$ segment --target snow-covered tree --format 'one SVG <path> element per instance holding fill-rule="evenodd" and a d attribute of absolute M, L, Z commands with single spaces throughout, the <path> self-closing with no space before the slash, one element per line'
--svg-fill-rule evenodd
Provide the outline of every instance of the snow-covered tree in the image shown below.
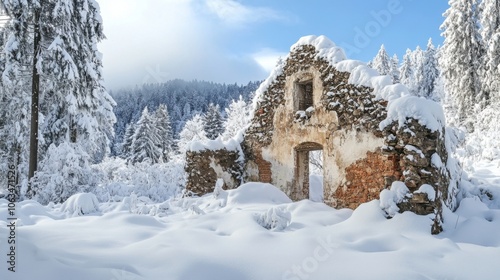
<path fill-rule="evenodd" d="M 205 126 L 203 118 L 199 114 L 195 114 L 192 119 L 187 121 L 179 135 L 178 147 L 181 154 L 184 154 L 188 148 L 189 144 L 193 141 L 203 141 L 208 139 L 205 132 L 204 128 Z"/>
<path fill-rule="evenodd" d="M 394 54 L 391 60 L 391 66 L 390 75 L 393 80 L 393 83 L 399 83 L 400 81 L 399 76 L 400 78 L 399 62 L 398 56 L 395 54 Z"/>
<path fill-rule="evenodd" d="M 130 159 L 133 163 L 142 162 L 146 160 L 150 161 L 150 163 L 158 163 L 161 158 L 161 149 L 159 148 L 160 138 L 157 132 L 159 131 L 154 127 L 153 117 L 149 113 L 147 107 L 145 107 L 141 116 L 138 122 L 137 121 L 135 132 L 133 138 L 134 139 Z"/>
<path fill-rule="evenodd" d="M 210 104 L 204 116 L 204 130 L 208 139 L 212 139 L 213 140 L 220 136 L 224 131 L 223 120 L 222 116 L 221 115 L 219 105 Z"/>
<path fill-rule="evenodd" d="M 380 49 L 377 54 L 374 58 L 372 63 L 372 67 L 378 71 L 380 75 L 386 75 L 390 74 L 391 70 L 391 60 L 385 49 L 384 45 L 381 45 Z"/>
<path fill-rule="evenodd" d="M 39 157 L 33 157 L 35 163 L 44 158 L 46 151 L 51 144 L 58 146 L 63 143 L 76 143 L 83 148 L 74 150 L 89 155 L 92 161 L 100 160 L 108 151 L 109 140 L 113 135 L 113 125 L 115 118 L 113 111 L 114 102 L 103 87 L 101 54 L 97 51 L 97 43 L 104 38 L 98 2 L 91 0 L 62 1 L 64 0 L 40 1 L 3 0 L 2 2 L 10 19 L 4 28 L 8 37 L 4 44 L 6 66 L 2 74 L 2 80 L 7 85 L 4 89 L 24 100 L 28 98 L 25 89 L 28 88 L 37 99 L 40 94 L 39 104 L 32 102 L 33 106 L 30 111 L 39 108 L 41 127 L 32 129 L 33 143 L 42 143 Z M 37 169 L 30 166 L 30 176 Z M 43 132 L 38 137 L 33 133 L 39 131 Z M 26 113 L 22 118 L 28 118 L 30 113 Z M 30 117 L 38 117 L 37 112 Z M 39 121 L 30 121 L 37 125 Z"/>
<path fill-rule="evenodd" d="M 414 74 L 414 66 L 412 60 L 412 51 L 409 49 L 407 49 L 405 54 L 403 57 L 403 61 L 402 65 L 400 69 L 400 77 L 399 79 L 401 83 L 405 85 L 411 90 L 414 86 L 413 76 Z"/>
<path fill-rule="evenodd" d="M 135 124 L 131 123 L 127 124 L 124 136 L 124 140 L 121 146 L 121 156 L 124 158 L 129 158 L 131 154 L 134 140 L 135 128 Z"/>
<path fill-rule="evenodd" d="M 412 80 L 413 80 L 413 85 L 410 89 L 412 94 L 418 96 L 423 96 L 423 95 L 420 90 L 424 79 L 424 59 L 425 53 L 421 48 L 420 46 L 417 46 L 415 50 L 412 53 L 412 60 L 414 68 Z"/>
<path fill-rule="evenodd" d="M 161 104 L 155 112 L 153 118 L 153 125 L 159 137 L 159 142 L 158 144 L 161 151 L 162 157 L 162 161 L 166 162 L 169 160 L 169 156 L 173 149 L 173 136 L 170 118 L 167 108 L 166 104 Z"/>
<path fill-rule="evenodd" d="M 0 83 L 0 115 L 1 119 L 0 134 L 2 141 L 1 146 L 5 165 L 1 167 L 3 172 L 7 172 L 7 164 L 14 164 L 19 175 L 17 183 L 27 184 L 28 172 L 30 128 L 31 81 L 31 76 L 33 60 L 33 42 L 32 38 L 33 28 L 25 24 L 33 18 L 25 11 L 29 8 L 27 2 L 14 1 L 2 2 L 6 12 L 12 19 L 7 22 L 0 30 L 0 38 L 2 45 L 2 51 L 0 55 L 0 64 L 2 77 Z"/>
<path fill-rule="evenodd" d="M 466 125 L 469 131 L 473 130 L 474 116 L 474 104 L 479 103 L 483 103 L 484 97 L 481 92 L 481 81 L 480 76 L 482 51 L 481 40 L 478 25 L 478 15 L 477 0 L 449 0 L 450 7 L 444 14 L 445 20 L 441 27 L 445 39 L 442 49 L 441 64 L 448 100 L 453 103 L 453 111 L 450 115 L 450 120 L 455 122 L 460 125 Z M 459 116 L 453 120 L 454 115 Z"/>
<path fill-rule="evenodd" d="M 436 51 L 432 43 L 432 39 L 429 39 L 426 50 L 424 56 L 422 67 L 420 68 L 423 79 L 419 85 L 419 95 L 434 100 L 438 100 L 438 97 L 434 95 L 435 84 L 439 76 L 439 72 L 438 63 L 436 57 Z"/>
<path fill-rule="evenodd" d="M 500 0 L 483 0 L 481 3 L 481 28 L 480 30 L 485 48 L 486 54 L 483 61 L 484 74 L 482 81 L 483 90 L 485 93 L 485 97 L 494 106 L 500 105 Z"/>
<path fill-rule="evenodd" d="M 250 113 L 251 109 L 249 105 L 244 101 L 241 95 L 238 100 L 233 100 L 229 107 L 225 109 L 226 113 L 226 119 L 224 123 L 225 130 L 222 136 L 222 140 L 227 140 L 235 136 L 237 132 L 246 127 L 250 122 Z"/>

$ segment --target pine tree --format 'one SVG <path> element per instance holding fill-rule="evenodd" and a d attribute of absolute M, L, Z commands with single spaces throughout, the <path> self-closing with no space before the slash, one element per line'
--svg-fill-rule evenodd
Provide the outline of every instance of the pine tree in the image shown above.
<path fill-rule="evenodd" d="M 481 3 L 481 33 L 484 45 L 489 47 L 485 48 L 486 53 L 483 64 L 484 72 L 482 83 L 483 88 L 487 102 L 491 102 L 492 106 L 500 105 L 500 27 L 500 0 L 483 0 Z"/>
<path fill-rule="evenodd" d="M 113 135 L 113 125 L 115 118 L 113 111 L 114 101 L 108 94 L 103 85 L 101 70 L 102 66 L 101 56 L 97 49 L 97 43 L 104 38 L 98 4 L 94 1 L 88 0 L 62 1 L 64 0 L 40 1 L 2 0 L 10 20 L 5 27 L 9 36 L 4 45 L 6 61 L 6 66 L 2 78 L 11 94 L 26 100 L 26 86 L 31 85 L 32 94 L 31 135 L 31 153 L 29 177 L 37 170 L 38 159 L 43 159 L 50 144 L 75 143 L 83 148 L 73 149 L 79 152 L 88 153 L 93 161 L 100 160 L 109 150 L 109 140 Z M 38 109 L 45 117 L 43 123 L 38 127 Z M 37 149 L 38 137 L 43 137 L 43 146 Z M 38 92 L 44 93 L 38 104 Z M 39 157 L 35 155 L 38 150 L 42 151 Z M 42 130 L 43 135 L 36 135 Z M 27 112 L 25 118 L 29 116 Z"/>
<path fill-rule="evenodd" d="M 179 139 L 178 143 L 179 151 L 182 155 L 186 152 L 190 143 L 194 141 L 204 141 L 208 139 L 205 132 L 204 128 L 205 126 L 203 118 L 199 114 L 195 114 L 192 119 L 187 121 L 184 126 L 182 130 L 179 134 Z"/>
<path fill-rule="evenodd" d="M 159 147 L 160 137 L 157 133 L 158 130 L 154 127 L 153 118 L 149 113 L 147 107 L 145 107 L 139 120 L 136 125 L 136 129 L 133 138 L 134 138 L 130 160 L 134 163 L 141 162 L 148 160 L 152 163 L 158 163 L 161 158 L 161 150 Z"/>
<path fill-rule="evenodd" d="M 125 158 L 129 158 L 131 154 L 134 140 L 135 128 L 135 124 L 131 123 L 130 123 L 126 125 L 126 128 L 124 136 L 124 140 L 121 146 L 121 157 Z"/>
<path fill-rule="evenodd" d="M 399 60 L 397 55 L 395 54 L 394 54 L 391 60 L 391 65 L 390 76 L 392 77 L 393 83 L 399 83 L 400 81 L 399 77 L 400 77 L 401 74 L 399 68 Z"/>
<path fill-rule="evenodd" d="M 456 113 L 459 118 L 455 121 L 460 125 L 466 125 L 469 131 L 473 131 L 474 115 L 474 110 L 473 106 L 476 102 L 480 102 L 483 97 L 481 93 L 481 88 L 480 73 L 482 52 L 481 39 L 478 28 L 477 13 L 477 0 L 450 0 L 450 8 L 443 14 L 446 18 L 441 27 L 445 39 L 442 51 L 443 52 L 441 62 L 446 91 Z M 452 116 L 456 114 L 449 114 Z"/>
<path fill-rule="evenodd" d="M 420 46 L 417 46 L 415 50 L 412 53 L 412 59 L 414 67 L 413 77 L 412 78 L 413 82 L 413 86 L 411 88 L 411 93 L 414 95 L 423 97 L 424 96 L 421 91 L 420 91 L 425 78 L 424 75 L 424 56 L 425 52 L 422 50 Z"/>
<path fill-rule="evenodd" d="M 372 63 L 372 67 L 378 71 L 380 75 L 386 75 L 390 74 L 391 68 L 391 62 L 389 56 L 386 51 L 384 45 L 381 45 L 380 49 L 377 54 L 374 58 Z"/>
<path fill-rule="evenodd" d="M 400 69 L 400 82 L 405 85 L 410 89 L 414 86 L 413 82 L 414 68 L 412 60 L 412 51 L 409 49 L 407 49 L 405 54 L 403 57 L 403 61 L 402 65 Z"/>
<path fill-rule="evenodd" d="M 159 136 L 159 147 L 161 151 L 162 155 L 162 161 L 167 162 L 169 159 L 169 155 L 173 150 L 173 136 L 170 118 L 166 105 L 161 104 L 155 112 L 153 118 L 153 122 L 154 128 L 158 131 L 156 132 Z"/>
<path fill-rule="evenodd" d="M 223 119 L 220 112 L 219 105 L 215 105 L 211 103 L 208 108 L 207 111 L 204 116 L 204 130 L 208 139 L 214 140 L 218 137 L 224 132 Z"/>
<path fill-rule="evenodd" d="M 437 98 L 434 94 L 435 84 L 439 76 L 439 72 L 438 65 L 436 57 L 436 51 L 432 43 L 432 39 L 429 39 L 426 50 L 424 54 L 423 64 L 421 69 L 423 78 L 419 86 L 419 95 L 431 99 L 437 100 Z"/>
<path fill-rule="evenodd" d="M 225 109 L 227 117 L 224 123 L 225 130 L 222 136 L 222 140 L 228 140 L 235 136 L 239 131 L 247 126 L 250 122 L 250 107 L 243 99 L 241 95 L 240 95 L 238 100 L 233 100 L 229 107 Z"/>

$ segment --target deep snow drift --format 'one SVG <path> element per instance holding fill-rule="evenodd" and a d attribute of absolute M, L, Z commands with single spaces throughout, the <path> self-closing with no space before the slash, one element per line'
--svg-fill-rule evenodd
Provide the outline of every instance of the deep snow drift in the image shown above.
<path fill-rule="evenodd" d="M 346 209 L 336 210 L 323 204 L 307 200 L 293 202 L 277 188 L 268 184 L 248 183 L 235 190 L 225 191 L 219 188 L 216 192 L 200 198 L 171 199 L 163 203 L 153 203 L 148 199 L 133 195 L 118 202 L 101 203 L 96 210 L 92 197 L 78 196 L 65 205 L 42 206 L 35 201 L 24 201 L 17 204 L 16 255 L 17 261 L 15 274 L 7 270 L 5 241 L 1 243 L 2 260 L 0 267 L 0 279 L 82 279 L 130 280 L 135 279 L 235 280 L 318 279 L 497 279 L 500 272 L 498 261 L 500 257 L 500 204 L 494 199 L 487 206 L 477 198 L 465 198 L 455 213 L 445 212 L 444 232 L 436 236 L 430 234 L 431 216 L 418 216 L 412 213 L 397 214 L 391 219 L 386 219 L 377 200 L 362 205 L 354 211 Z M 472 176 L 473 182 L 493 192 L 500 189 L 500 161 L 477 167 L 477 173 Z M 7 200 L 0 199 L 0 236 L 7 236 Z M 79 201 L 86 207 L 86 216 L 75 210 Z"/>

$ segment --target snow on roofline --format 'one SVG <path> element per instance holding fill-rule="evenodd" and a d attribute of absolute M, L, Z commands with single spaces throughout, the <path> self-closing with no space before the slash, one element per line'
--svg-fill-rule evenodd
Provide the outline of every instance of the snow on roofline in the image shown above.
<path fill-rule="evenodd" d="M 376 99 L 383 99 L 389 102 L 387 109 L 387 119 L 381 122 L 380 127 L 382 129 L 394 121 L 398 121 L 399 126 L 403 126 L 408 118 L 412 118 L 418 120 L 420 124 L 425 126 L 433 131 L 439 130 L 446 125 L 443 111 L 440 105 L 433 101 L 413 96 L 411 96 L 407 87 L 398 83 L 393 85 L 391 77 L 384 75 L 380 75 L 378 71 L 367 66 L 366 63 L 360 61 L 347 59 L 344 51 L 324 35 L 319 36 L 309 35 L 301 38 L 294 44 L 290 47 L 290 52 L 296 51 L 299 47 L 307 45 L 314 46 L 317 52 L 317 57 L 323 59 L 329 63 L 339 71 L 344 72 L 350 72 L 349 83 L 358 86 L 364 86 L 374 88 L 373 93 Z M 258 102 L 262 100 L 264 94 L 277 77 L 282 74 L 286 63 L 287 56 L 272 70 L 269 76 L 259 87 L 256 92 L 253 101 L 254 112 Z"/>

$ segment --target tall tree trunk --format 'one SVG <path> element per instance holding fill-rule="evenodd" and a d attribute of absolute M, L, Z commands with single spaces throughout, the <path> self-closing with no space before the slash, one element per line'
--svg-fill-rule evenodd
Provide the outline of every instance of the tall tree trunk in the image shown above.
<path fill-rule="evenodd" d="M 37 68 L 39 49 L 40 40 L 39 17 L 39 11 L 36 11 L 34 15 L 34 50 L 32 74 L 33 74 L 32 81 L 32 89 L 31 112 L 31 120 L 30 143 L 29 173 L 28 180 L 29 178 L 30 182 L 28 186 L 27 193 L 28 197 L 34 195 L 33 189 L 31 187 L 31 180 L 37 170 L 38 160 L 38 117 L 39 95 L 39 89 L 40 77 Z"/>

